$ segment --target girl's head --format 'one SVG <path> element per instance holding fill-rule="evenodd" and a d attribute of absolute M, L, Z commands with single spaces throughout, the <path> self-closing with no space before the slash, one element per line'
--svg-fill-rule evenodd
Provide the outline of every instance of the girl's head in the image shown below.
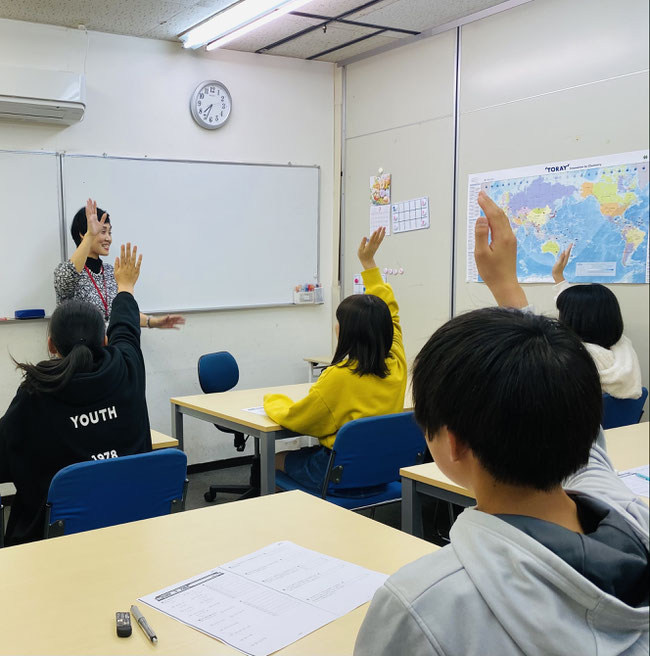
<path fill-rule="evenodd" d="M 93 371 L 95 355 L 106 343 L 105 326 L 101 313 L 92 305 L 83 301 L 69 300 L 59 305 L 52 315 L 49 326 L 48 349 L 55 359 L 43 361 L 35 365 L 27 363 L 16 363 L 24 372 L 23 386 L 30 392 L 52 393 L 64 388 L 75 374 Z"/>
<path fill-rule="evenodd" d="M 623 333 L 623 321 L 619 305 L 615 295 L 607 288 L 599 284 L 590 284 L 586 285 L 574 285 L 563 291 L 557 298 L 556 305 L 559 312 L 559 320 L 573 330 L 580 338 L 584 342 L 600 345 L 604 348 L 610 348 L 619 341 Z"/>
<path fill-rule="evenodd" d="M 110 223 L 110 216 L 102 209 L 97 207 L 97 216 L 100 221 L 105 213 L 107 216 L 105 224 L 99 234 L 94 237 L 91 249 L 91 256 L 104 256 L 108 255 L 112 239 L 112 229 Z M 78 247 L 87 231 L 86 207 L 82 207 L 75 215 L 72 222 L 70 232 L 75 243 Z"/>
<path fill-rule="evenodd" d="M 386 363 L 393 341 L 393 324 L 389 309 L 385 302 L 377 296 L 369 294 L 355 294 L 344 299 L 337 308 L 336 315 L 338 323 L 338 345 L 331 364 L 337 364 L 348 358 L 354 372 L 360 375 L 373 374 L 383 378 L 387 376 L 389 371 Z"/>

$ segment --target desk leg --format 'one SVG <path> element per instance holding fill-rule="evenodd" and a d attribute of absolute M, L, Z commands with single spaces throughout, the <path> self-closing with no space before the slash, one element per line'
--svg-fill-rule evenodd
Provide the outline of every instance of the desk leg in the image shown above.
<path fill-rule="evenodd" d="M 401 526 L 402 531 L 417 537 L 423 537 L 422 509 L 421 498 L 415 488 L 415 481 L 408 478 L 402 477 Z"/>
<path fill-rule="evenodd" d="M 259 439 L 261 479 L 260 491 L 260 495 L 275 494 L 275 433 L 263 433 Z"/>
<path fill-rule="evenodd" d="M 308 364 L 308 380 L 309 384 L 314 382 L 314 363 L 310 362 Z"/>
<path fill-rule="evenodd" d="M 183 435 L 183 416 L 180 410 L 180 407 L 175 404 L 172 404 L 171 412 L 172 412 L 171 420 L 172 430 L 172 436 L 179 441 L 178 447 L 180 450 L 184 450 Z"/>

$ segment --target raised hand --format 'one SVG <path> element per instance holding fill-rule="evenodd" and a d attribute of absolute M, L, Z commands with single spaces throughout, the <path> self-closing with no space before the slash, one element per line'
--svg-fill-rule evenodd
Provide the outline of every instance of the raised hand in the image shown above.
<path fill-rule="evenodd" d="M 522 308 L 528 305 L 526 296 L 518 281 L 516 269 L 517 241 L 506 215 L 482 190 L 478 197 L 478 203 L 485 215 L 478 218 L 475 225 L 475 244 L 474 255 L 479 274 L 492 293 L 499 306 Z M 490 233 L 492 238 L 490 243 Z"/>
<path fill-rule="evenodd" d="M 131 244 L 127 243 L 126 245 L 122 244 L 121 249 L 121 256 L 116 258 L 114 268 L 115 279 L 117 283 L 119 292 L 124 291 L 133 294 L 133 290 L 140 273 L 142 255 L 137 256 L 137 245 L 131 249 Z"/>
<path fill-rule="evenodd" d="M 370 269 L 376 267 L 374 256 L 382 242 L 386 233 L 386 227 L 381 227 L 374 231 L 369 239 L 364 236 L 358 250 L 358 257 L 362 266 L 366 269 Z"/>
<path fill-rule="evenodd" d="M 105 212 L 100 221 L 98 220 L 97 213 L 97 204 L 95 200 L 89 198 L 87 201 L 86 206 L 87 231 L 84 237 L 87 235 L 92 238 L 101 233 L 102 230 L 106 222 L 108 216 Z"/>
<path fill-rule="evenodd" d="M 564 274 L 564 270 L 568 261 L 570 257 L 573 244 L 570 244 L 566 249 L 559 254 L 553 267 L 552 272 L 553 278 L 556 284 L 565 281 Z"/>
<path fill-rule="evenodd" d="M 184 325 L 186 321 L 184 317 L 180 315 L 162 315 L 164 316 L 151 317 L 150 321 L 150 325 L 152 328 L 169 329 L 173 329 L 178 330 L 180 325 Z"/>

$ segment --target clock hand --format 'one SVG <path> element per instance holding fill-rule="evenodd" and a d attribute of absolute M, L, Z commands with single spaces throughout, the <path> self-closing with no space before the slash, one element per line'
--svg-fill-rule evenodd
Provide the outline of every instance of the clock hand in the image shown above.
<path fill-rule="evenodd" d="M 205 110 L 204 111 L 204 118 L 207 118 L 210 112 L 214 105 L 212 104 Z"/>

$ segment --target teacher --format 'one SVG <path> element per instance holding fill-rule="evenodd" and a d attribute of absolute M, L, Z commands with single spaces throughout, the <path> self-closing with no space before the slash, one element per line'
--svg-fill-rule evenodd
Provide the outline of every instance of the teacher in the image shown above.
<path fill-rule="evenodd" d="M 100 260 L 100 256 L 107 256 L 112 242 L 110 216 L 99 208 L 102 219 L 98 219 L 97 202 L 89 198 L 85 208 L 81 208 L 75 215 L 71 227 L 71 235 L 77 247 L 69 260 L 58 265 L 54 272 L 54 282 L 57 305 L 66 300 L 73 299 L 88 302 L 99 309 L 106 322 L 110 319 L 112 303 L 118 292 L 113 266 Z M 140 313 L 140 326 L 151 328 L 176 329 L 185 322 L 184 316 L 176 315 L 153 316 Z"/>

